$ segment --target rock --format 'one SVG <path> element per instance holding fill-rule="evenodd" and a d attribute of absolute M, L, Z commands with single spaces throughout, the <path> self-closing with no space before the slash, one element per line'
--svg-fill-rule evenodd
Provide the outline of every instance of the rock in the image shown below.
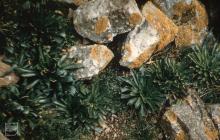
<path fill-rule="evenodd" d="M 174 105 L 167 109 L 163 116 L 162 127 L 169 137 L 168 139 L 174 140 L 217 140 L 219 139 L 218 134 L 218 132 L 213 123 L 211 118 L 209 117 L 204 104 L 201 99 L 197 96 L 195 91 L 191 90 L 188 91 L 189 94 L 183 101 L 175 105 Z"/>
<path fill-rule="evenodd" d="M 220 104 L 215 104 L 213 105 L 209 105 L 208 104 L 207 109 L 215 125 L 218 129 L 220 135 Z"/>
<path fill-rule="evenodd" d="M 0 87 L 9 86 L 7 85 L 15 84 L 17 83 L 19 79 L 15 74 L 16 73 L 10 72 L 11 68 L 10 66 L 0 61 Z"/>
<path fill-rule="evenodd" d="M 0 140 L 8 140 L 2 133 L 0 130 Z"/>
<path fill-rule="evenodd" d="M 205 7 L 197 0 L 153 0 L 154 3 L 172 19 L 179 28 L 179 31 L 176 39 L 175 40 L 177 46 L 190 46 L 194 44 L 198 44 L 198 45 L 202 43 L 207 33 L 208 19 L 208 15 L 207 15 Z"/>
<path fill-rule="evenodd" d="M 75 5 L 78 6 L 79 6 L 86 3 L 87 2 L 91 0 L 72 0 Z"/>
<path fill-rule="evenodd" d="M 73 4 L 77 6 L 84 4 L 89 1 L 91 0 L 55 0 L 57 1 L 66 3 L 71 4 Z"/>
<path fill-rule="evenodd" d="M 143 20 L 143 18 L 139 9 L 135 1 L 136 0 L 97 0 L 93 1 L 90 1 L 84 4 L 79 6 L 74 13 L 73 19 L 74 26 L 76 30 L 80 35 L 93 41 L 99 43 L 107 43 L 112 41 L 114 36 L 131 31 L 135 26 L 140 24 Z"/>
<path fill-rule="evenodd" d="M 165 47 L 171 42 L 173 41 L 178 31 L 178 28 L 171 19 L 170 19 L 161 11 L 151 2 L 149 1 L 143 6 L 142 13 L 144 17 L 145 17 L 148 22 L 148 24 L 156 29 L 160 37 L 160 40 L 158 44 L 157 45 L 157 51 L 159 51 L 163 49 Z"/>
<path fill-rule="evenodd" d="M 132 31 L 128 34 L 127 38 L 122 48 L 123 56 L 119 63 L 123 66 L 125 66 L 131 68 L 135 68 L 139 67 L 146 61 L 147 61 L 156 49 L 157 45 L 160 40 L 160 37 L 157 30 L 153 27 L 151 25 L 147 25 L 147 24 L 146 20 L 142 25 L 138 26 Z"/>
<path fill-rule="evenodd" d="M 155 51 L 159 51 L 161 50 L 171 42 L 173 41 L 178 30 L 176 25 L 164 14 L 150 2 L 147 2 L 144 6 L 142 12 L 142 13 L 146 19 L 147 20 L 140 25 L 136 26 L 134 30 L 129 33 L 125 42 L 122 48 L 123 55 L 120 64 L 127 67 L 132 68 L 136 68 L 140 67 L 143 63 L 147 61 Z"/>
<path fill-rule="evenodd" d="M 96 45 L 78 46 L 74 46 L 67 52 L 69 52 L 68 57 L 71 58 L 75 58 L 77 61 L 77 63 L 82 65 L 82 68 L 79 68 L 75 73 L 75 77 L 78 79 L 88 79 L 95 75 L 96 75 L 105 68 L 112 59 L 114 56 L 114 55 L 111 50 L 109 50 L 106 46 L 102 45 L 94 44 Z"/>

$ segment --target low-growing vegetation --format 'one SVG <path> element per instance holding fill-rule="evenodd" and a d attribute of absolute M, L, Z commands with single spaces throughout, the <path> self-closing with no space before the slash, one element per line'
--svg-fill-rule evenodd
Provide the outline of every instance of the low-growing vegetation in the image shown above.
<path fill-rule="evenodd" d="M 0 52 L 5 56 L 2 61 L 12 66 L 11 71 L 15 72 L 20 78 L 19 82 L 15 85 L 0 88 L 0 130 L 4 132 L 4 124 L 8 122 L 19 122 L 19 135 L 13 139 L 45 139 L 49 140 L 72 139 L 89 139 L 93 138 L 101 133 L 109 122 L 114 125 L 111 119 L 112 116 L 121 117 L 126 120 L 125 126 L 119 126 L 124 135 L 130 133 L 130 135 L 126 135 L 125 139 L 143 139 L 143 137 L 155 139 L 163 135 L 157 122 L 160 115 L 161 110 L 185 95 L 184 89 L 190 86 L 198 90 L 201 97 L 207 103 L 220 103 L 220 45 L 210 33 L 204 42 L 201 46 L 193 46 L 181 50 L 172 46 L 173 51 L 169 51 L 152 57 L 152 63 L 146 64 L 139 69 L 129 71 L 125 69 L 117 71 L 116 65 L 111 65 L 99 75 L 90 80 L 76 80 L 74 77 L 74 71 L 81 66 L 72 60 L 65 57 L 66 50 L 80 40 L 76 36 L 69 20 L 64 15 L 67 9 L 65 4 L 54 2 L 47 0 L 34 1 L 30 0 L 10 0 L 0 2 L 0 8 L 4 7 L 0 14 L 0 30 L 2 42 L 0 45 Z"/>

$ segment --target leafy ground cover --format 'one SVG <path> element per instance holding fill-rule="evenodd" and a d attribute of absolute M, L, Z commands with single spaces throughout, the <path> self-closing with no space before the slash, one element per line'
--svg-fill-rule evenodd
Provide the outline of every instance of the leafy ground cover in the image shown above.
<path fill-rule="evenodd" d="M 68 139 L 93 139 L 97 138 L 104 139 L 144 139 L 142 138 L 157 139 L 164 137 L 157 122 L 164 107 L 168 106 L 177 99 L 185 96 L 184 92 L 185 88 L 189 86 L 198 90 L 203 100 L 207 103 L 220 103 L 220 47 L 218 43 L 210 33 L 207 38 L 201 46 L 193 46 L 189 48 L 180 49 L 171 44 L 167 49 L 153 56 L 150 63 L 146 64 L 139 69 L 130 71 L 119 66 L 113 62 L 110 66 L 99 75 L 90 80 L 79 81 L 73 78 L 74 70 L 80 67 L 74 63 L 74 60 L 65 59 L 65 51 L 81 39 L 75 33 L 70 21 L 66 17 L 68 6 L 64 4 L 45 0 L 36 1 L 28 0 L 9 0 L 0 2 L 0 35 L 1 42 L 0 47 L 1 53 L 5 56 L 3 61 L 11 65 L 14 72 L 20 77 L 20 81 L 16 85 L 0 88 L 0 116 L 1 130 L 4 131 L 4 123 L 9 122 L 19 122 L 19 135 L 11 139 L 49 139 L 53 140 Z M 111 48 L 114 52 L 116 48 Z M 114 135 L 116 131 L 118 134 Z"/>

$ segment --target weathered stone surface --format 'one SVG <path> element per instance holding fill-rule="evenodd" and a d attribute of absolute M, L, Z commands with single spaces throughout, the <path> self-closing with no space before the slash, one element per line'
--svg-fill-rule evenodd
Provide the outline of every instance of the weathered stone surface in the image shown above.
<path fill-rule="evenodd" d="M 206 34 L 208 22 L 208 17 L 204 6 L 197 0 L 153 0 L 154 3 L 172 19 L 175 23 L 175 24 L 179 26 L 179 31 L 176 39 L 175 40 L 177 46 L 189 46 L 195 44 L 201 44 Z"/>
<path fill-rule="evenodd" d="M 147 25 L 147 24 L 146 20 L 142 25 L 138 26 L 132 31 L 128 34 L 127 38 L 122 48 L 123 56 L 119 63 L 123 66 L 125 66 L 131 68 L 135 68 L 139 67 L 146 61 L 147 61 L 156 49 L 158 42 L 159 44 L 160 38 L 160 37 L 157 30 L 153 27 L 151 25 Z"/>
<path fill-rule="evenodd" d="M 176 25 L 164 14 L 150 2 L 147 2 L 144 6 L 142 12 L 142 13 L 146 19 L 141 25 L 136 26 L 134 30 L 129 33 L 125 42 L 122 48 L 122 52 L 123 54 L 122 58 L 120 62 L 121 65 L 124 66 L 131 68 L 136 68 L 140 67 L 143 63 L 147 61 L 155 51 L 159 51 L 169 44 L 172 40 L 173 41 L 178 30 Z"/>
<path fill-rule="evenodd" d="M 10 72 L 11 67 L 8 65 L 0 61 L 0 87 L 2 87 L 13 84 L 17 83 L 19 79 L 15 74 L 16 73 Z"/>
<path fill-rule="evenodd" d="M 114 36 L 130 31 L 137 25 L 141 24 L 143 20 L 143 18 L 139 9 L 135 1 L 136 0 L 97 0 L 93 1 L 90 1 L 82 5 L 80 5 L 74 13 L 73 21 L 76 31 L 82 36 L 96 42 L 101 43 L 105 43 L 110 42 L 112 41 Z"/>
<path fill-rule="evenodd" d="M 96 45 L 78 46 L 73 46 L 69 51 L 68 57 L 71 58 L 75 58 L 77 61 L 77 63 L 82 65 L 82 68 L 76 70 L 75 75 L 77 79 L 86 79 L 90 78 L 95 75 L 96 75 L 107 66 L 114 56 L 114 55 L 111 50 L 109 50 L 106 46 L 102 45 L 100 45 L 94 44 Z"/>
<path fill-rule="evenodd" d="M 57 1 L 66 3 L 71 4 L 73 4 L 77 6 L 84 4 L 89 1 L 92 1 L 90 0 L 55 0 Z"/>
<path fill-rule="evenodd" d="M 86 3 L 87 2 L 91 0 L 72 0 L 73 3 L 77 6 L 79 6 Z"/>
<path fill-rule="evenodd" d="M 220 136 L 220 104 L 215 104 L 213 105 L 208 105 L 207 108 L 208 111 L 216 127 L 218 128 L 219 134 Z"/>
<path fill-rule="evenodd" d="M 162 127 L 169 137 L 168 139 L 175 140 L 217 140 L 219 139 L 218 134 L 218 132 L 213 123 L 211 118 L 209 117 L 204 104 L 200 98 L 196 95 L 195 91 L 191 90 L 188 91 L 189 94 L 183 101 L 177 104 L 170 107 L 165 113 L 163 117 L 163 123 Z"/>
<path fill-rule="evenodd" d="M 168 18 L 165 14 L 156 7 L 152 2 L 148 1 L 144 6 L 142 10 L 142 13 L 144 17 L 145 17 L 148 22 L 148 24 L 156 29 L 160 37 L 160 40 L 157 46 L 157 51 L 159 51 L 161 50 L 171 42 L 173 41 L 178 31 L 178 27 L 174 24 L 172 20 Z"/>
<path fill-rule="evenodd" d="M 8 140 L 2 133 L 0 130 L 0 140 Z"/>

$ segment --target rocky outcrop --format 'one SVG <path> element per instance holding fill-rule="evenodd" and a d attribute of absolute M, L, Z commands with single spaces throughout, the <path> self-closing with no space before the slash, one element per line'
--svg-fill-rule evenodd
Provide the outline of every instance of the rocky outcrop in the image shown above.
<path fill-rule="evenodd" d="M 212 120 L 209 116 L 207 112 L 204 104 L 201 99 L 197 96 L 195 91 L 191 90 L 188 91 L 189 95 L 186 98 L 179 103 L 176 104 L 167 109 L 163 116 L 162 127 L 167 134 L 168 138 L 168 139 L 175 140 L 217 140 L 219 139 L 218 135 L 218 131 L 215 127 Z"/>
<path fill-rule="evenodd" d="M 74 10 L 73 20 L 74 26 L 76 30 L 80 35 L 93 41 L 99 43 L 107 43 L 112 41 L 114 36 L 130 31 L 136 26 L 140 24 L 143 20 L 143 18 L 139 9 L 135 1 L 136 0 L 96 0 L 94 1 L 90 1 L 84 4 L 79 6 L 75 12 Z"/>
<path fill-rule="evenodd" d="M 154 4 L 155 4 L 165 13 L 172 19 L 179 28 L 179 31 L 177 36 L 175 40 L 177 46 L 189 46 L 195 44 L 201 44 L 206 34 L 208 23 L 208 18 L 205 7 L 197 0 L 153 0 Z"/>
<path fill-rule="evenodd" d="M 128 34 L 127 38 L 122 48 L 123 57 L 122 58 L 120 62 L 121 65 L 124 66 L 131 68 L 136 68 L 140 67 L 143 63 L 147 61 L 155 51 L 159 51 L 166 47 L 169 43 L 173 41 L 178 30 L 177 26 L 162 12 L 150 2 L 147 2 L 144 6 L 142 12 L 142 13 L 146 19 L 146 20 L 142 25 L 138 26 L 132 31 Z"/>
<path fill-rule="evenodd" d="M 16 73 L 11 72 L 11 66 L 8 65 L 0 61 L 0 87 L 2 87 L 17 83 L 19 79 L 15 74 Z"/>
<path fill-rule="evenodd" d="M 79 79 L 88 79 L 95 75 L 96 75 L 107 66 L 114 56 L 114 55 L 111 50 L 109 50 L 106 46 L 102 45 L 98 45 L 96 44 L 94 45 L 80 46 L 75 46 L 68 50 L 69 54 L 68 55 L 69 58 L 74 58 L 78 64 L 82 65 L 82 67 L 76 70 L 75 75 L 76 78 Z"/>
<path fill-rule="evenodd" d="M 220 104 L 214 104 L 212 105 L 208 105 L 207 108 L 210 115 L 216 127 L 218 128 L 219 134 L 220 136 Z"/>

